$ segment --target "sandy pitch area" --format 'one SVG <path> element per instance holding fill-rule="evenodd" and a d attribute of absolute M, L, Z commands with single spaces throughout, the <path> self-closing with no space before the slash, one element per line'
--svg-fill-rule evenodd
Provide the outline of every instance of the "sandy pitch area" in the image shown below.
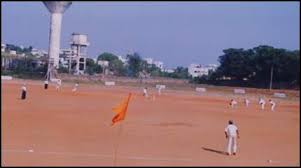
<path fill-rule="evenodd" d="M 276 112 L 271 112 L 268 102 L 265 110 L 261 111 L 256 101 L 252 100 L 249 108 L 244 107 L 240 100 L 236 109 L 229 108 L 229 102 L 231 96 L 196 95 L 188 92 L 163 91 L 162 96 L 156 96 L 155 100 L 145 100 L 142 96 L 142 88 L 109 87 L 90 85 L 80 85 L 76 93 L 71 92 L 73 85 L 63 83 L 62 91 L 56 91 L 54 84 L 47 90 L 43 90 L 43 82 L 27 81 L 28 95 L 26 101 L 20 100 L 20 94 L 21 82 L 15 81 L 2 81 L 1 90 L 2 103 L 1 110 L 2 142 L 1 146 L 2 158 L 1 166 L 114 166 L 114 149 L 118 143 L 117 150 L 116 166 L 281 166 L 300 166 L 300 106 L 299 101 L 277 100 Z M 238 141 L 238 156 L 228 156 L 224 154 L 226 142 L 224 129 L 231 118 L 239 128 L 241 137 Z M 129 106 L 126 120 L 112 127 L 110 125 L 114 114 L 111 109 L 123 100 L 130 91 L 134 94 Z M 121 135 L 117 134 L 121 127 Z M 150 94 L 156 94 L 153 89 Z"/>

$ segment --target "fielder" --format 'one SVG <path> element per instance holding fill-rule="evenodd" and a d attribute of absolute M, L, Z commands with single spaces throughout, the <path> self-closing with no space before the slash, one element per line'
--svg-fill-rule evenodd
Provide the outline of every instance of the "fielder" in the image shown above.
<path fill-rule="evenodd" d="M 276 103 L 270 99 L 269 102 L 271 105 L 271 111 L 274 111 L 274 109 L 276 105 Z"/>
<path fill-rule="evenodd" d="M 158 95 L 161 95 L 161 91 L 162 87 L 160 87 L 162 86 L 158 87 Z"/>
<path fill-rule="evenodd" d="M 250 102 L 249 99 L 245 98 L 245 103 L 246 107 L 248 107 Z"/>
<path fill-rule="evenodd" d="M 44 83 L 44 89 L 48 89 L 48 80 L 45 80 Z"/>
<path fill-rule="evenodd" d="M 22 87 L 21 88 L 21 99 L 24 100 L 26 99 L 26 93 L 27 91 L 25 83 L 24 83 Z"/>
<path fill-rule="evenodd" d="M 80 84 L 76 83 L 73 88 L 72 91 L 73 92 L 77 91 L 77 89 L 79 85 Z"/>
<path fill-rule="evenodd" d="M 233 99 L 231 99 L 230 104 L 231 108 L 234 108 L 235 105 L 237 105 L 237 101 L 236 101 Z"/>
<path fill-rule="evenodd" d="M 61 84 L 61 80 L 59 78 L 57 81 L 56 90 L 60 90 Z"/>
<path fill-rule="evenodd" d="M 261 106 L 261 108 L 263 111 L 266 103 L 264 99 L 262 98 L 260 98 L 259 103 Z"/>
<path fill-rule="evenodd" d="M 237 147 L 237 138 L 239 138 L 239 132 L 237 126 L 234 125 L 232 120 L 229 120 L 228 123 L 227 128 L 226 126 L 225 131 L 226 139 L 228 139 L 227 148 L 227 155 L 231 155 L 232 150 L 233 151 L 233 155 L 236 155 Z"/>
<path fill-rule="evenodd" d="M 148 98 L 147 88 L 146 86 L 143 90 L 143 96 L 146 98 Z"/>

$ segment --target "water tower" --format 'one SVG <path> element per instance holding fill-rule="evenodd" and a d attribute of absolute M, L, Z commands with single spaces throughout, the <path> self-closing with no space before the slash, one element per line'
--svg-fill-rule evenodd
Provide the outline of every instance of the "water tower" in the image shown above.
<path fill-rule="evenodd" d="M 60 42 L 60 38 L 61 28 L 62 16 L 65 10 L 69 8 L 72 3 L 73 2 L 67 1 L 43 1 L 44 4 L 47 8 L 51 14 L 50 28 L 49 43 L 49 49 L 48 53 L 49 57 L 48 67 L 47 76 L 47 80 L 51 80 L 52 79 L 54 74 L 58 68 L 59 66 L 59 62 Z"/>
<path fill-rule="evenodd" d="M 84 34 L 74 33 L 73 32 L 70 44 L 71 46 L 72 54 L 70 58 L 69 59 L 69 72 L 70 72 L 72 68 L 71 67 L 72 61 L 76 60 L 75 61 L 76 65 L 75 70 L 75 74 L 83 74 L 86 68 L 87 46 L 88 48 L 89 44 L 87 36 L 87 35 Z"/>

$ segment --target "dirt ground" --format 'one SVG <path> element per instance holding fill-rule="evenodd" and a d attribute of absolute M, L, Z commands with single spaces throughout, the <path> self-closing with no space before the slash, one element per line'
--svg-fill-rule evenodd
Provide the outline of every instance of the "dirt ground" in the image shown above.
<path fill-rule="evenodd" d="M 60 91 L 55 90 L 55 86 L 51 84 L 48 90 L 43 90 L 43 81 L 26 81 L 28 93 L 26 100 L 20 100 L 21 81 L 11 81 L 2 81 L 1 88 L 1 134 L 2 138 L 1 147 L 2 156 L 1 161 L 1 166 L 152 166 L 300 166 L 300 104 L 298 100 L 275 99 L 277 103 L 275 112 L 270 111 L 270 106 L 267 102 L 266 110 L 262 111 L 257 103 L 257 97 L 252 96 L 250 107 L 246 109 L 240 97 L 238 107 L 233 109 L 229 108 L 229 100 L 234 96 L 225 94 L 195 94 L 195 92 L 163 90 L 161 96 L 157 96 L 154 89 L 150 89 L 151 95 L 156 95 L 153 99 L 143 99 L 142 94 L 142 88 L 121 86 L 109 87 L 85 84 L 81 84 L 76 94 L 71 92 L 73 84 L 63 84 Z M 238 141 L 238 154 L 234 156 L 228 156 L 224 154 L 226 141 L 224 130 L 229 119 L 232 119 L 239 129 L 241 137 Z M 117 105 L 127 96 L 130 91 L 134 95 L 130 102 L 127 115 L 125 120 L 111 127 L 111 120 L 114 115 L 111 109 Z"/>

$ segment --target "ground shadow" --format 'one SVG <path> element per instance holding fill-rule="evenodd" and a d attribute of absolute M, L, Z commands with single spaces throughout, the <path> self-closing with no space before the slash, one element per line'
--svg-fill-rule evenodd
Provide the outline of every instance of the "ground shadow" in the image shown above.
<path fill-rule="evenodd" d="M 202 149 L 208 151 L 213 152 L 224 155 L 228 155 L 227 154 L 226 152 L 217 150 L 204 147 L 202 147 Z"/>

